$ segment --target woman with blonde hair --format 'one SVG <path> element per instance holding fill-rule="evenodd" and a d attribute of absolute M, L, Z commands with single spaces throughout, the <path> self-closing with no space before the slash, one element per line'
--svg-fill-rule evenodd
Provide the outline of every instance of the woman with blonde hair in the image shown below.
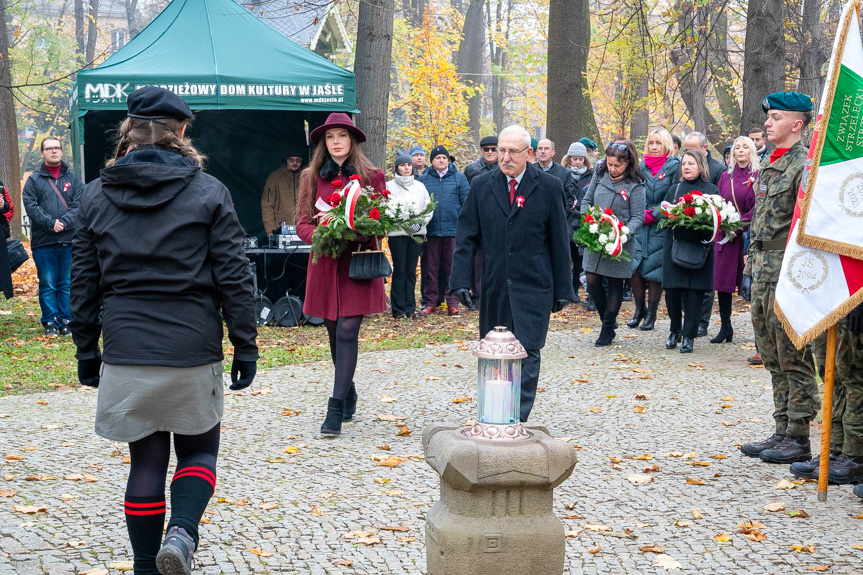
<path fill-rule="evenodd" d="M 359 332 L 364 315 L 385 311 L 386 303 L 383 278 L 367 280 L 355 280 L 348 277 L 352 253 L 362 248 L 378 249 L 380 238 L 357 236 L 338 258 L 319 256 L 316 262 L 311 254 L 309 258 L 304 314 L 324 318 L 328 334 L 331 356 L 335 369 L 332 395 L 328 401 L 327 415 L 320 431 L 327 435 L 340 435 L 342 421 L 350 421 L 355 411 L 358 397 L 353 379 L 357 364 Z M 334 113 L 329 115 L 325 123 L 311 131 L 310 140 L 315 147 L 310 165 L 303 172 L 299 201 L 297 233 L 303 241 L 310 244 L 318 224 L 316 202 L 320 199 L 326 201 L 336 188 L 346 186 L 351 176 L 358 176 L 363 186 L 371 186 L 378 194 L 386 189 L 384 172 L 373 166 L 363 153 L 360 144 L 366 141 L 366 136 L 345 113 Z"/>
<path fill-rule="evenodd" d="M 659 207 L 668 192 L 678 181 L 678 167 L 681 161 L 674 154 L 674 145 L 671 134 L 665 128 L 655 128 L 649 132 L 645 145 L 641 170 L 645 180 L 645 206 L 644 223 L 635 236 L 635 249 L 632 258 L 633 271 L 631 281 L 635 310 L 633 317 L 626 325 L 632 329 L 640 326 L 640 330 L 653 330 L 662 293 L 662 272 L 663 258 L 662 254 L 666 231 L 658 227 Z"/>
<path fill-rule="evenodd" d="M 757 178 L 760 165 L 760 159 L 753 141 L 744 135 L 736 138 L 732 146 L 730 169 L 722 173 L 717 187 L 720 195 L 727 201 L 732 203 L 740 215 L 741 221 L 748 223 L 751 219 L 755 203 L 754 184 Z M 732 294 L 738 291 L 742 281 L 744 265 L 744 245 L 743 230 L 733 235 L 729 241 L 723 244 L 717 243 L 724 237 L 721 233 L 715 246 L 714 281 L 714 289 L 717 293 L 721 323 L 720 331 L 709 343 L 733 342 L 733 330 L 730 319 L 731 315 Z"/>
<path fill-rule="evenodd" d="M 77 351 L 79 383 L 99 388 L 95 420 L 95 432 L 109 440 L 128 442 L 131 461 L 124 501 L 126 523 L 134 557 L 135 575 L 188 575 L 199 540 L 198 525 L 215 488 L 223 403 L 223 319 L 234 350 L 230 389 L 247 388 L 254 379 L 258 355 L 252 282 L 242 244 L 244 236 L 227 187 L 202 171 L 202 156 L 185 136 L 194 114 L 178 95 L 150 85 L 128 95 L 128 116 L 121 125 L 115 156 L 83 192 L 74 236 L 71 275 L 72 332 Z M 172 435 L 177 462 L 170 488 L 170 516 L 164 541 L 162 537 L 166 515 L 165 482 L 169 465 Z M 104 351 L 100 353 L 99 338 L 103 337 Z"/>

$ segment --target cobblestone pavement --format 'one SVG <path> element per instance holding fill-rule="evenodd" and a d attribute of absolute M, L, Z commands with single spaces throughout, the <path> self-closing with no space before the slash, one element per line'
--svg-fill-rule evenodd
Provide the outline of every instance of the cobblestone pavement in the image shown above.
<path fill-rule="evenodd" d="M 539 395 L 532 419 L 579 448 L 575 474 L 555 491 L 555 509 L 571 536 L 567 541 L 566 573 L 655 573 L 657 555 L 638 550 L 656 544 L 687 573 L 808 573 L 808 567 L 832 565 L 828 573 L 860 573 L 863 552 L 853 547 L 863 543 L 863 506 L 847 486 L 830 488 L 827 503 L 817 503 L 814 482 L 777 490 L 779 480 L 792 480 L 785 466 L 768 465 L 739 455 L 738 444 L 772 434 L 769 378 L 763 369 L 748 368 L 752 336 L 747 313 L 735 317 L 735 344 L 711 345 L 702 337 L 690 356 L 663 349 L 668 322 L 659 322 L 654 333 L 620 328 L 615 348 L 598 350 L 593 345 L 598 330 L 551 333 L 543 358 Z M 197 557 L 204 573 L 425 573 L 424 516 L 438 496 L 439 478 L 421 458 L 421 427 L 432 421 L 464 422 L 472 417 L 476 402 L 453 403 L 454 398 L 475 396 L 476 362 L 466 344 L 362 355 L 357 374 L 360 399 L 357 418 L 337 440 L 318 436 L 330 387 L 331 368 L 325 364 L 286 368 L 260 375 L 252 388 L 227 399 L 216 495 L 209 507 Z M 131 557 L 121 509 L 128 449 L 97 437 L 92 430 L 96 393 L 88 389 L 0 398 L 0 574 L 76 574 L 100 567 L 116 574 Z M 745 520 L 762 522 L 765 541 L 749 541 L 737 529 Z M 355 531 L 376 531 L 381 543 L 366 545 L 343 536 Z M 395 468 L 380 466 L 372 458 L 381 454 L 410 458 Z M 651 483 L 634 484 L 627 477 L 655 465 Z M 12 506 L 37 506 L 47 510 L 27 516 Z M 781 501 L 787 511 L 767 512 L 763 506 Z M 467 316 L 465 335 L 473 339 L 476 327 Z M 809 518 L 793 518 L 786 512 L 804 510 Z M 405 420 L 383 421 L 378 416 L 398 416 Z M 387 526 L 407 527 L 406 531 L 384 531 Z M 399 437 L 402 424 L 413 432 Z M 647 453 L 651 460 L 628 459 Z M 792 546 L 811 546 L 796 553 Z"/>

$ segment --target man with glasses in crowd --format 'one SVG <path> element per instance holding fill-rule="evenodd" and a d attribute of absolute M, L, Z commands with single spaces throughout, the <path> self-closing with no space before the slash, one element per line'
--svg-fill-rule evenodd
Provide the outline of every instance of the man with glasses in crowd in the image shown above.
<path fill-rule="evenodd" d="M 562 200 L 563 184 L 528 161 L 531 146 L 529 133 L 521 126 L 510 126 L 502 131 L 498 140 L 499 170 L 491 171 L 475 178 L 458 220 L 456 231 L 456 248 L 450 282 L 451 292 L 464 306 L 471 303 L 469 287 L 474 255 L 483 247 L 483 279 L 480 309 L 480 338 L 497 326 L 506 326 L 524 346 L 528 355 L 522 362 L 520 417 L 522 422 L 527 421 L 535 399 L 540 367 L 540 349 L 545 345 L 550 313 L 559 311 L 573 300 L 568 228 Z"/>
<path fill-rule="evenodd" d="M 39 301 L 42 313 L 41 322 L 45 336 L 71 335 L 68 324 L 71 319 L 70 299 L 72 240 L 83 184 L 62 159 L 62 148 L 59 139 L 48 137 L 41 142 L 40 154 L 44 164 L 28 178 L 23 190 L 22 201 L 31 222 L 31 248 L 39 283 Z"/>
<path fill-rule="evenodd" d="M 556 177 L 563 183 L 568 180 L 569 170 L 553 160 L 557 152 L 556 151 L 554 142 L 546 138 L 538 141 L 537 156 L 537 165 L 545 172 Z"/>

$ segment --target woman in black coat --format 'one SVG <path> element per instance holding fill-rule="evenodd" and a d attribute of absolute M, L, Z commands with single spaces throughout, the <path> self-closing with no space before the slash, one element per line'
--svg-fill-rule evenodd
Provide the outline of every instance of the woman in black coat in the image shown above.
<path fill-rule="evenodd" d="M 570 145 L 567 153 L 562 160 L 562 165 L 570 171 L 564 183 L 564 187 L 567 215 L 567 221 L 569 225 L 571 258 L 572 264 L 574 301 L 579 304 L 580 300 L 578 293 L 581 286 L 580 276 L 582 272 L 582 261 L 581 248 L 571 237 L 579 227 L 581 218 L 580 210 L 581 204 L 594 172 L 590 159 L 587 155 L 586 146 L 580 142 L 575 142 Z"/>
<path fill-rule="evenodd" d="M 710 240 L 711 233 L 707 232 L 685 230 L 685 231 L 666 233 L 663 249 L 662 286 L 666 292 L 666 304 L 671 323 L 666 348 L 673 350 L 682 339 L 680 353 L 692 353 L 701 313 L 701 306 L 705 293 L 713 289 L 713 244 L 706 245 L 707 257 L 704 265 L 697 269 L 690 269 L 677 265 L 672 259 L 671 253 L 674 241 L 693 241 L 700 244 L 702 240 Z M 679 184 L 671 188 L 666 195 L 665 201 L 675 203 L 686 194 L 696 191 L 706 194 L 718 194 L 717 188 L 709 182 L 709 170 L 705 155 L 699 150 L 689 150 L 682 155 L 680 167 L 681 180 Z M 683 315 L 683 322 L 681 330 L 681 315 Z"/>
<path fill-rule="evenodd" d="M 14 297 L 14 293 L 10 267 L 8 260 L 8 254 L 5 245 L 6 240 L 11 237 L 9 221 L 13 212 L 11 199 L 4 185 L 0 181 L 0 236 L 3 240 L 3 248 L 0 252 L 0 292 L 2 292 L 7 300 Z"/>

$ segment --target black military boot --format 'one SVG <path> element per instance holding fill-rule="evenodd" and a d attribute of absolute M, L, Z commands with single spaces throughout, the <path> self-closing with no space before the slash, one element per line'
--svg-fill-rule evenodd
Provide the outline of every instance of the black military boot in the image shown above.
<path fill-rule="evenodd" d="M 820 465 L 819 456 L 816 456 L 808 461 L 798 462 L 792 463 L 789 470 L 791 474 L 798 478 L 817 479 L 819 474 Z M 831 451 L 829 455 L 829 465 L 832 466 L 841 453 L 841 451 Z"/>
<path fill-rule="evenodd" d="M 356 410 L 356 406 L 358 397 L 353 381 L 345 401 L 343 416 L 343 421 L 346 422 L 351 421 Z"/>
<path fill-rule="evenodd" d="M 633 316 L 631 320 L 626 323 L 627 327 L 632 328 L 637 328 L 646 314 L 645 304 L 643 298 L 639 299 L 636 299 L 635 310 Z"/>
<path fill-rule="evenodd" d="M 859 456 L 850 456 L 842 453 L 835 462 L 830 462 L 828 477 L 828 482 L 842 485 L 845 484 L 857 483 L 863 476 L 863 457 Z"/>
<path fill-rule="evenodd" d="M 331 397 L 328 401 L 328 406 L 327 415 L 324 422 L 321 427 L 320 433 L 326 435 L 340 435 L 345 405 L 345 400 L 341 400 Z"/>
<path fill-rule="evenodd" d="M 671 332 L 669 335 L 665 345 L 666 349 L 675 349 L 680 341 L 681 341 L 682 337 L 680 332 Z"/>
<path fill-rule="evenodd" d="M 648 302 L 647 309 L 644 320 L 640 327 L 641 330 L 648 331 L 653 330 L 657 316 L 657 312 L 659 304 L 659 302 Z"/>
<path fill-rule="evenodd" d="M 863 498 L 863 483 L 859 483 L 854 487 L 853 491 L 854 495 L 858 496 L 859 498 Z"/>
<path fill-rule="evenodd" d="M 762 451 L 759 456 L 762 461 L 769 463 L 784 464 L 788 464 L 800 461 L 805 461 L 811 458 L 811 453 L 810 444 L 808 436 L 796 436 L 786 435 L 782 442 L 774 447 Z"/>
<path fill-rule="evenodd" d="M 775 434 L 764 440 L 745 444 L 741 448 L 741 453 L 750 457 L 759 457 L 762 451 L 775 447 L 782 442 L 786 435 Z"/>

